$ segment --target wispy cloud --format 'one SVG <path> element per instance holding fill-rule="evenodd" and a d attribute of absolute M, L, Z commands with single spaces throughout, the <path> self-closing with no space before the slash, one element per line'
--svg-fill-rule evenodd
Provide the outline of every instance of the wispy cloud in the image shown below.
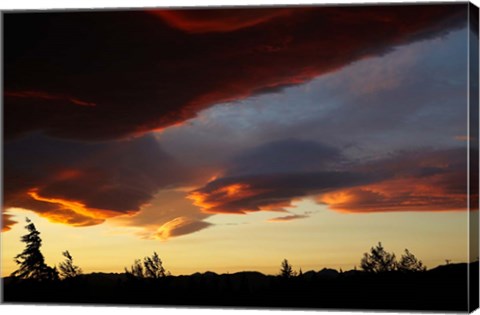
<path fill-rule="evenodd" d="M 294 220 L 307 218 L 310 216 L 306 215 L 293 214 L 291 215 L 285 216 L 272 218 L 266 221 L 271 222 L 286 222 Z"/>

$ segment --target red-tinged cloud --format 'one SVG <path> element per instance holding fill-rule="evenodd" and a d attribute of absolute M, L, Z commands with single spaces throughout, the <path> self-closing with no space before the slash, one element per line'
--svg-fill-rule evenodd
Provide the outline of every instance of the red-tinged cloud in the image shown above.
<path fill-rule="evenodd" d="M 232 101 L 302 83 L 322 74 L 334 71 L 360 59 L 384 54 L 398 46 L 444 34 L 466 24 L 466 4 L 344 7 L 322 7 L 277 9 L 273 8 L 230 10 L 223 9 L 164 11 L 155 14 L 135 11 L 109 12 L 14 13 L 4 15 L 4 90 L 8 92 L 4 97 L 5 136 L 10 139 L 38 130 L 52 136 L 72 139 L 99 140 L 125 138 L 176 125 L 196 116 L 198 112 L 221 102 Z"/>
<path fill-rule="evenodd" d="M 465 211 L 467 208 L 467 196 L 466 191 L 458 193 L 451 191 L 446 183 L 449 179 L 449 175 L 437 175 L 424 178 L 409 178 L 386 181 L 376 184 L 363 186 L 355 188 L 330 192 L 323 195 L 318 198 L 319 202 L 328 205 L 331 209 L 343 212 L 356 213 L 381 212 L 402 211 L 449 211 L 460 210 Z"/>
<path fill-rule="evenodd" d="M 69 102 L 72 104 L 82 106 L 96 106 L 95 103 L 85 101 L 77 99 L 73 97 L 62 95 L 54 95 L 39 91 L 21 91 L 17 92 L 13 91 L 4 91 L 4 96 L 10 98 L 29 98 L 39 100 L 48 100 L 61 103 Z"/>
<path fill-rule="evenodd" d="M 265 23 L 275 18 L 282 16 L 288 16 L 291 10 L 287 9 L 258 8 L 254 10 L 250 9 L 239 9 L 231 9 L 201 10 L 203 11 L 200 15 L 198 10 L 187 9 L 183 10 L 150 10 L 145 12 L 155 15 L 159 17 L 171 26 L 187 32 L 194 33 L 223 32 L 229 32 Z"/>
<path fill-rule="evenodd" d="M 373 172 L 390 172 L 390 178 L 378 182 L 351 188 L 336 190 L 320 195 L 317 200 L 321 203 L 328 205 L 331 209 L 343 212 L 356 212 L 360 213 L 402 211 L 465 211 L 467 207 L 467 149 L 449 149 L 451 150 L 435 151 L 430 150 L 400 154 L 383 161 L 378 161 L 362 167 L 364 171 Z M 478 200 L 478 193 L 473 193 L 472 197 Z"/>
<path fill-rule="evenodd" d="M 238 163 L 242 160 L 247 170 L 250 159 L 237 159 L 235 167 L 227 171 L 225 177 L 215 179 L 204 186 L 191 192 L 188 197 L 206 213 L 242 213 L 274 209 L 284 211 L 292 206 L 293 201 L 304 198 L 313 198 L 335 210 L 346 212 L 425 211 L 442 211 L 465 210 L 467 206 L 467 184 L 466 149 L 431 150 L 423 149 L 401 152 L 373 161 L 363 162 L 339 160 L 336 155 L 322 154 L 337 162 L 336 171 L 321 170 L 327 161 L 319 161 L 317 170 L 312 167 L 310 173 L 303 170 L 301 162 L 283 172 L 274 161 L 289 161 L 280 153 L 273 154 L 264 148 L 278 148 L 279 144 L 272 145 L 268 144 L 252 150 L 247 156 L 256 156 L 263 165 L 257 164 L 257 173 L 238 174 L 238 170 L 242 169 Z M 299 146 L 293 140 L 282 143 L 284 155 L 289 156 L 293 153 L 287 148 Z M 316 150 L 309 151 L 320 157 L 318 149 L 323 147 L 325 151 L 333 151 L 329 148 L 310 143 Z M 307 156 L 303 156 L 307 161 L 312 159 Z"/>

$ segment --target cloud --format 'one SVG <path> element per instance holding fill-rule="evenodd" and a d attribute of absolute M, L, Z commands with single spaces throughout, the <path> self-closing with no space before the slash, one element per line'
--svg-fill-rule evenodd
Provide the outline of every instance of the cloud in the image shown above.
<path fill-rule="evenodd" d="M 139 211 L 133 215 L 125 216 L 120 216 L 110 219 L 109 222 L 115 225 L 142 228 L 138 235 L 146 239 L 158 239 L 165 240 L 171 238 L 196 232 L 213 225 L 205 221 L 210 215 L 199 212 L 197 207 L 194 206 L 185 198 L 186 192 L 173 189 L 164 189 L 156 193 L 152 200 Z"/>
<path fill-rule="evenodd" d="M 306 215 L 303 215 L 294 214 L 286 216 L 278 217 L 277 217 L 267 220 L 269 222 L 286 222 L 299 219 L 307 218 L 310 216 Z"/>
<path fill-rule="evenodd" d="M 371 164 L 366 167 L 371 172 L 389 172 L 391 176 L 387 179 L 358 187 L 336 190 L 320 195 L 317 200 L 321 203 L 328 205 L 331 209 L 343 212 L 357 213 L 401 211 L 444 211 L 467 210 L 467 178 L 466 149 L 450 149 L 448 150 L 427 150 L 420 152 L 403 152 L 393 157 L 387 158 L 382 161 L 376 161 L 375 165 Z M 478 194 L 472 194 L 478 198 Z"/>
<path fill-rule="evenodd" d="M 17 223 L 17 221 L 15 221 L 11 218 L 14 216 L 4 213 L 2 213 L 2 230 L 0 231 L 4 232 L 9 231 L 13 225 Z"/>
<path fill-rule="evenodd" d="M 365 174 L 346 172 L 336 172 L 322 171 L 324 172 L 272 174 L 254 175 L 221 178 L 213 181 L 202 187 L 191 192 L 188 197 L 190 199 L 206 213 L 236 213 L 243 214 L 249 212 L 266 210 L 271 211 L 285 211 L 285 208 L 291 207 L 293 201 L 299 198 L 311 196 L 327 190 L 352 185 L 369 182 L 370 178 L 366 177 Z"/>
<path fill-rule="evenodd" d="M 38 130 L 52 136 L 72 139 L 95 140 L 126 138 L 179 124 L 196 116 L 199 111 L 222 102 L 239 100 L 254 95 L 305 82 L 317 76 L 337 70 L 357 60 L 385 54 L 397 46 L 443 34 L 464 24 L 466 20 L 465 4 L 432 5 L 340 7 L 291 8 L 287 10 L 267 9 L 172 11 L 158 15 L 138 11 L 50 13 L 18 13 L 5 15 L 5 37 L 4 110 L 6 139 L 10 139 Z"/>
<path fill-rule="evenodd" d="M 227 170 L 224 177 L 218 178 L 191 192 L 188 197 L 206 213 L 245 213 L 266 210 L 286 211 L 293 201 L 314 196 L 320 203 L 328 205 L 331 209 L 349 212 L 395 211 L 429 211 L 460 210 L 466 207 L 466 148 L 440 150 L 422 149 L 395 152 L 387 156 L 367 161 L 342 161 L 336 159 L 337 154 L 330 155 L 330 165 L 326 170 L 314 169 L 308 172 L 300 167 L 288 169 L 288 172 L 283 172 L 272 162 L 273 167 L 269 169 L 268 158 L 274 157 L 281 160 L 292 155 L 292 150 L 275 151 L 276 145 L 267 144 L 248 152 L 243 156 L 257 156 L 259 162 L 266 158 L 263 167 L 251 168 L 259 173 L 237 174 L 239 158 L 233 169 Z M 299 152 L 294 165 L 302 165 L 302 158 L 308 163 L 311 157 L 305 152 L 309 152 L 314 156 L 319 154 L 314 150 Z M 321 144 L 309 143 L 312 148 L 323 148 L 327 152 L 335 152 Z M 246 162 L 245 169 L 249 166 L 250 159 L 242 159 Z M 274 148 L 271 152 L 264 148 Z M 289 140 L 290 145 L 296 141 Z"/>
<path fill-rule="evenodd" d="M 372 156 L 399 149 L 426 145 L 438 148 L 458 146 L 453 136 L 465 134 L 466 111 L 457 109 L 459 103 L 468 101 L 465 93 L 467 60 L 464 56 L 464 47 L 468 44 L 464 28 L 446 36 L 401 47 L 385 56 L 366 59 L 348 66 L 339 71 L 322 76 L 309 83 L 286 89 L 282 93 L 268 94 L 249 98 L 240 102 L 223 104 L 202 111 L 199 117 L 179 127 L 169 128 L 157 136 L 167 151 L 186 160 L 209 165 L 221 163 L 256 145 L 275 140 L 294 138 L 315 141 L 342 149 L 343 154 L 356 159 Z M 374 90 L 366 89 L 373 81 Z M 435 69 L 436 76 L 432 76 L 431 69 Z"/>
<path fill-rule="evenodd" d="M 331 209 L 351 213 L 385 212 L 398 211 L 442 211 L 463 210 L 467 210 L 467 198 L 466 191 L 462 193 L 453 193 L 446 188 L 444 181 L 449 177 L 439 176 L 433 176 L 426 179 L 415 178 L 387 181 L 372 185 L 368 185 L 357 188 L 336 191 L 322 195 L 318 200 L 322 203 L 328 205 Z"/>
<path fill-rule="evenodd" d="M 96 104 L 89 102 L 70 97 L 65 95 L 58 95 L 35 91 L 7 92 L 3 94 L 7 97 L 16 98 L 29 98 L 37 100 L 48 100 L 54 102 L 59 102 L 64 103 L 69 102 L 74 105 L 85 106 L 96 106 Z"/>
<path fill-rule="evenodd" d="M 475 137 L 470 136 L 466 135 L 458 135 L 454 137 L 455 140 L 463 142 L 466 141 L 471 141 L 475 140 Z"/>
<path fill-rule="evenodd" d="M 99 224 L 108 218 L 127 214 L 132 215 L 153 199 L 156 193 L 162 188 L 177 187 L 195 178 L 195 172 L 184 167 L 161 149 L 157 141 L 152 137 L 144 137 L 131 140 L 91 144 L 58 140 L 38 135 L 34 135 L 23 139 L 5 143 L 4 164 L 4 208 L 17 207 L 32 210 L 52 221 L 78 226 L 83 226 Z"/>
<path fill-rule="evenodd" d="M 344 150 L 316 142 L 321 139 L 338 146 L 341 138 L 355 143 L 361 137 L 386 138 L 398 148 L 392 124 L 404 123 L 424 100 L 432 100 L 432 92 L 446 100 L 444 93 L 425 84 L 438 60 L 462 60 L 454 55 L 425 54 L 432 63 L 419 60 L 412 68 L 425 64 L 423 74 L 411 80 L 410 60 L 397 62 L 393 68 L 404 68 L 411 84 L 419 87 L 413 100 L 403 89 L 387 97 L 392 101 L 385 105 L 385 98 L 349 100 L 342 81 L 330 94 L 343 96 L 348 106 L 325 94 L 329 88 L 319 88 L 326 83 L 320 80 L 313 96 L 312 112 L 304 112 L 298 92 L 284 106 L 265 113 L 277 128 L 258 120 L 240 121 L 243 129 L 232 123 L 231 112 L 224 112 L 223 124 L 232 124 L 232 134 L 206 124 L 207 132 L 193 128 L 184 141 L 175 136 L 170 140 L 183 150 L 164 144 L 166 131 L 158 136 L 163 146 L 143 133 L 181 124 L 219 102 L 232 101 L 231 107 L 258 113 L 237 101 L 250 96 L 277 92 L 339 69 L 359 60 L 373 61 L 350 82 L 355 86 L 380 58 L 375 58 L 413 41 L 444 34 L 464 24 L 464 5 L 419 6 L 400 7 L 252 9 L 238 10 L 167 11 L 163 16 L 142 12 L 17 13 L 5 15 L 5 50 L 4 103 L 5 125 L 4 206 L 30 209 L 52 221 L 78 226 L 97 224 L 109 220 L 128 226 L 141 227 L 145 237 L 174 236 L 208 227 L 207 216 L 220 212 L 237 213 L 265 210 L 285 211 L 293 200 L 347 190 L 360 196 L 354 189 L 372 189 L 373 184 L 387 188 L 389 181 L 398 180 L 390 167 L 378 168 L 346 158 Z M 436 102 L 417 116 L 423 128 L 428 129 L 442 121 L 441 138 L 449 127 L 460 125 L 444 119 L 446 110 Z M 408 80 L 385 80 L 380 69 L 368 78 L 383 83 L 380 92 L 395 90 Z M 414 164 L 412 169 L 428 174 L 445 170 L 440 166 L 426 166 L 420 170 Z M 390 54 L 386 63 L 399 58 L 410 45 Z M 417 129 L 404 127 L 400 138 L 411 140 L 403 132 L 419 133 Z M 189 194 L 197 206 L 184 198 L 188 189 L 195 191 Z M 448 63 L 452 69 L 465 69 L 456 63 Z M 402 168 L 400 176 L 415 176 Z M 384 206 L 393 199 L 384 193 Z M 326 116 L 325 107 L 337 109 Z M 454 129 L 447 137 L 463 133 Z M 457 104 L 458 94 L 449 96 Z M 362 90 L 372 93 L 369 85 Z M 465 47 L 458 40 L 455 47 Z M 428 91 L 419 98 L 420 90 Z M 455 38 L 464 38 L 462 31 Z M 206 180 L 216 173 L 216 179 Z M 289 139 L 299 136 L 302 140 Z"/>
<path fill-rule="evenodd" d="M 297 139 L 284 139 L 276 141 L 269 142 L 242 153 L 235 157 L 229 167 L 229 173 L 237 175 L 247 174 L 280 173 L 289 173 L 293 171 L 299 172 L 304 171 L 309 171 L 321 169 L 331 169 L 340 163 L 343 158 L 339 149 L 312 141 Z"/>
<path fill-rule="evenodd" d="M 212 224 L 204 221 L 196 221 L 183 217 L 178 217 L 167 222 L 158 228 L 158 229 L 154 235 L 155 238 L 163 239 L 164 240 L 169 238 L 183 235 L 193 233 L 206 228 Z"/>
<path fill-rule="evenodd" d="M 250 27 L 267 22 L 275 18 L 283 16 L 288 16 L 291 10 L 287 9 L 257 8 L 257 10 L 237 8 L 229 9 L 203 10 L 202 14 L 198 14 L 198 10 L 187 9 L 177 10 L 153 10 L 145 11 L 159 17 L 164 21 L 171 26 L 187 32 L 194 33 L 223 32 L 228 32 Z"/>

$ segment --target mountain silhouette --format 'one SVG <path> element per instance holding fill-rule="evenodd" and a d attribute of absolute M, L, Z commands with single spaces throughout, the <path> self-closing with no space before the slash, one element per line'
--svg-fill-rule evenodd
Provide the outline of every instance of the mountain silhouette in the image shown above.
<path fill-rule="evenodd" d="M 469 311 L 467 290 L 468 286 L 468 276 L 478 279 L 478 262 L 442 265 L 426 271 L 406 273 L 396 271 L 374 274 L 356 270 L 340 271 L 325 268 L 318 271 L 309 270 L 300 275 L 289 278 L 272 275 L 267 275 L 254 271 L 246 271 L 229 274 L 219 274 L 210 271 L 188 275 L 174 276 L 170 275 L 157 279 L 132 277 L 125 273 L 91 273 L 60 281 L 43 282 L 7 277 L 3 279 L 4 291 L 4 302 L 8 303 L 83 304 L 108 305 L 216 306 L 231 307 L 326 309 L 404 310 Z M 478 288 L 472 285 L 470 305 L 475 305 L 475 292 L 478 300 Z"/>

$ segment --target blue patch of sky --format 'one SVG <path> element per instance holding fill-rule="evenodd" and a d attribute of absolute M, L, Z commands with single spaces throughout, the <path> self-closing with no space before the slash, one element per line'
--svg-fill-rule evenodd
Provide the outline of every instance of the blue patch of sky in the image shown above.
<path fill-rule="evenodd" d="M 398 150 L 415 149 L 426 147 L 441 148 L 467 145 L 454 138 L 466 134 L 467 74 L 467 29 L 461 29 L 444 36 L 399 47 L 385 55 L 362 60 L 301 85 L 290 87 L 275 93 L 258 95 L 239 101 L 217 105 L 201 112 L 198 117 L 179 127 L 170 128 L 157 135 L 164 148 L 171 153 L 197 164 L 219 163 L 229 159 L 245 150 L 265 143 L 286 139 L 312 140 L 338 147 L 352 156 L 368 158 Z"/>

